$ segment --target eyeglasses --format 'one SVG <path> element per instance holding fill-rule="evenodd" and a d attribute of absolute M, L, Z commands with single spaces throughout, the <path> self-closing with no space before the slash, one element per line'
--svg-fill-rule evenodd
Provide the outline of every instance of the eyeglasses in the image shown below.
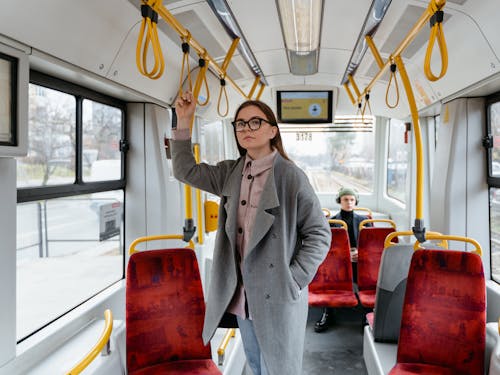
<path fill-rule="evenodd" d="M 234 127 L 236 132 L 240 132 L 244 130 L 246 125 L 248 125 L 249 129 L 252 131 L 256 131 L 261 128 L 262 122 L 266 122 L 274 126 L 275 124 L 270 122 L 267 120 L 257 117 L 253 117 L 247 121 L 241 120 L 237 120 L 231 123 Z"/>

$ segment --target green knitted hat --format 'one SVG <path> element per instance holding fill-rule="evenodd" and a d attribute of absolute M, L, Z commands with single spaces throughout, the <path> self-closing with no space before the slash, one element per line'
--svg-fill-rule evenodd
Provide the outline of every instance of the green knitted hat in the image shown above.
<path fill-rule="evenodd" d="M 339 201 L 341 197 L 346 195 L 350 195 L 355 197 L 356 201 L 359 201 L 359 196 L 358 192 L 354 189 L 353 188 L 341 187 L 338 192 L 337 197 L 337 198 Z"/>

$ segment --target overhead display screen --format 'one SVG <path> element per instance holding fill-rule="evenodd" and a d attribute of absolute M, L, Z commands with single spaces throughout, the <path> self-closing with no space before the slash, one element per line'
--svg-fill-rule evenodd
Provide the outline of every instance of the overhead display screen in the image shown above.
<path fill-rule="evenodd" d="M 310 123 L 332 123 L 332 91 L 277 91 L 277 105 L 278 121 L 282 123 L 295 123 L 299 124 Z"/>

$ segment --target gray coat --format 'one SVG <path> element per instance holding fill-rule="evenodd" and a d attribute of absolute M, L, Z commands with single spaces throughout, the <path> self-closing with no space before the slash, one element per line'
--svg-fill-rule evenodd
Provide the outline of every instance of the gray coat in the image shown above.
<path fill-rule="evenodd" d="M 301 374 L 305 329 L 308 311 L 308 285 L 328 252 L 331 239 L 331 232 L 318 200 L 304 172 L 278 154 L 275 159 L 273 168 L 263 190 L 254 226 L 242 267 L 242 277 L 250 313 L 252 317 L 257 337 L 270 375 Z M 191 151 L 191 141 L 172 141 L 172 152 L 174 175 L 178 180 L 210 193 L 220 196 L 219 218 L 213 258 L 212 272 L 208 292 L 203 337 L 205 343 L 211 339 L 236 290 L 238 266 L 236 258 L 236 246 L 237 214 L 244 159 L 222 161 L 215 166 L 196 164 Z"/>

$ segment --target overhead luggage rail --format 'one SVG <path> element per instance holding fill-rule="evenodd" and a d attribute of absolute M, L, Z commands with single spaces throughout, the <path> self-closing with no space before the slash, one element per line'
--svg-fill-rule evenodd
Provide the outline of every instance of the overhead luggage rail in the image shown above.
<path fill-rule="evenodd" d="M 75 375 L 79 374 L 86 369 L 89 364 L 97 357 L 99 353 L 106 353 L 102 355 L 108 355 L 110 352 L 109 341 L 113 327 L 113 318 L 111 310 L 107 309 L 104 313 L 105 322 L 103 331 L 96 344 L 83 359 L 74 366 L 66 375 Z"/>

